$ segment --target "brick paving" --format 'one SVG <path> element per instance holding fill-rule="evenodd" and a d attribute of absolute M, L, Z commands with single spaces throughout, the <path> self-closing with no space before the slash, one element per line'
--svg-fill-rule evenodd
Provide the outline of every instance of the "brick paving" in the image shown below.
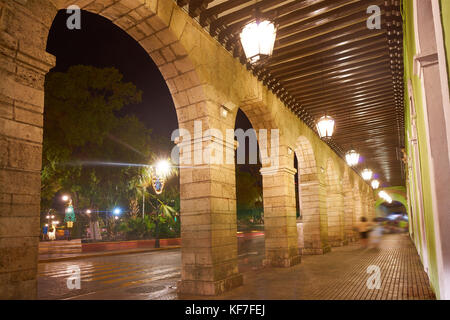
<path fill-rule="evenodd" d="M 417 252 L 408 236 L 404 233 L 394 235 L 385 235 L 378 249 L 361 249 L 358 244 L 352 244 L 344 247 L 334 248 L 332 252 L 321 256 L 304 256 L 300 265 L 287 269 L 266 268 L 255 272 L 248 272 L 244 274 L 244 285 L 213 299 L 264 299 L 287 300 L 309 299 L 332 300 L 426 300 L 435 299 Z M 367 272 L 370 266 L 379 266 L 381 284 L 379 289 L 369 289 L 367 283 L 372 274 Z M 178 298 L 199 299 L 205 299 L 205 297 L 191 296 L 184 296 Z"/>

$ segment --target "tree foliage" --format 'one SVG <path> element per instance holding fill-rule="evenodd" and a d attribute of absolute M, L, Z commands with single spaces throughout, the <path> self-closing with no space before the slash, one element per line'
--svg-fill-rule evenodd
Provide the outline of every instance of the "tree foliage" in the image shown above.
<path fill-rule="evenodd" d="M 105 208 L 124 203 L 132 187 L 133 178 L 140 173 L 141 168 L 125 165 L 147 161 L 151 158 L 150 137 L 151 132 L 134 116 L 119 117 L 115 114 L 127 104 L 140 102 L 142 93 L 131 83 L 124 82 L 121 73 L 113 68 L 97 68 L 90 66 L 72 66 L 66 73 L 58 72 L 51 73 L 46 77 L 45 89 L 44 139 L 42 181 L 42 199 L 44 207 L 49 207 L 54 196 L 60 190 L 71 193 L 77 207 L 90 207 L 95 206 Z M 121 167 L 107 165 L 108 161 L 126 164 Z"/>

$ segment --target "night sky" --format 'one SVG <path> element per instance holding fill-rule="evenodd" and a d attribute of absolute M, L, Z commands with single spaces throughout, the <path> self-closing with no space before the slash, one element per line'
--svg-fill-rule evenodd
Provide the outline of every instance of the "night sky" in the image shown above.
<path fill-rule="evenodd" d="M 135 84 L 143 93 L 142 103 L 124 107 L 120 114 L 134 114 L 149 128 L 156 134 L 170 138 L 172 133 L 178 126 L 176 112 L 171 95 L 163 77 L 151 58 L 137 42 L 123 30 L 104 17 L 85 11 L 81 12 L 81 30 L 70 30 L 65 26 L 68 15 L 64 10 L 60 10 L 54 20 L 48 36 L 47 51 L 56 57 L 56 65 L 51 71 L 65 72 L 71 65 L 91 65 L 97 67 L 116 67 L 124 76 L 124 80 Z M 251 124 L 245 115 L 240 110 L 236 120 L 236 127 L 245 130 L 251 128 Z"/>
<path fill-rule="evenodd" d="M 156 134 L 170 139 L 172 133 L 178 126 L 176 112 L 170 92 L 158 68 L 140 44 L 120 28 L 104 17 L 85 11 L 81 12 L 81 30 L 70 30 L 65 26 L 68 15 L 65 10 L 60 10 L 54 20 L 48 36 L 47 51 L 56 57 L 56 65 L 51 71 L 65 72 L 72 65 L 89 65 L 97 67 L 116 67 L 124 76 L 124 81 L 134 83 L 143 93 L 142 103 L 125 106 L 118 115 L 134 114 L 149 128 Z M 252 127 L 250 121 L 240 109 L 236 119 L 236 128 L 248 129 Z"/>
<path fill-rule="evenodd" d="M 157 67 L 143 48 L 129 35 L 106 18 L 85 11 L 81 12 L 81 30 L 69 30 L 66 26 L 66 20 L 68 16 L 64 10 L 60 10 L 57 15 L 50 30 L 47 45 L 47 51 L 56 56 L 56 66 L 51 70 L 63 72 L 73 65 L 91 65 L 97 67 L 116 67 L 124 76 L 124 81 L 134 83 L 143 93 L 141 104 L 125 106 L 120 114 L 135 114 L 147 127 L 152 128 L 154 133 L 170 138 L 172 131 L 178 128 L 176 113 L 172 98 L 165 82 Z"/>

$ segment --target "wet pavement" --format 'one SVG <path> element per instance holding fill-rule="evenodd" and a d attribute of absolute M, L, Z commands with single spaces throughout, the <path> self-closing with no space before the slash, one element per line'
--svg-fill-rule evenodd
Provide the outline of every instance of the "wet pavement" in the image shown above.
<path fill-rule="evenodd" d="M 180 277 L 181 254 L 179 249 L 117 256 L 109 256 L 70 261 L 39 264 L 38 293 L 40 299 L 248 299 L 252 300 L 267 299 L 297 300 L 304 299 L 362 300 L 434 299 L 428 280 L 416 251 L 407 235 L 385 235 L 379 249 L 363 249 L 357 244 L 336 248 L 326 255 L 314 256 L 302 256 L 302 264 L 289 268 L 261 268 L 264 255 L 264 237 L 256 237 L 246 241 L 240 240 L 238 253 L 239 257 L 239 268 L 244 276 L 244 285 L 217 297 L 177 296 L 176 287 Z M 71 266 L 79 266 L 81 273 L 81 289 L 67 289 L 67 280 L 70 275 L 66 269 Z M 373 280 L 375 274 L 379 274 L 379 288 Z"/>
<path fill-rule="evenodd" d="M 68 261 L 45 263 L 39 263 L 38 274 L 38 299 L 44 299 L 165 299 L 177 299 L 176 289 L 177 283 L 181 278 L 181 254 L 180 249 L 168 249 L 168 250 L 112 256 L 94 257 L 85 257 Z M 264 236 L 256 236 L 249 239 L 238 238 L 239 269 L 243 274 L 261 269 L 264 255 Z M 81 279 L 80 288 L 69 289 L 67 283 L 74 269 L 76 272 L 79 267 Z M 74 280 L 68 282 L 75 284 Z"/>

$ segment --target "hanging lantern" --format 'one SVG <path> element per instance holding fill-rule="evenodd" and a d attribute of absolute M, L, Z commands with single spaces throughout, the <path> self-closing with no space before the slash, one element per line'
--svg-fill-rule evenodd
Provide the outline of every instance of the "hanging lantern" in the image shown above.
<path fill-rule="evenodd" d="M 330 116 L 324 115 L 326 116 L 321 117 L 317 123 L 317 130 L 321 139 L 327 139 L 331 138 L 334 132 L 335 124 L 335 120 Z"/>
<path fill-rule="evenodd" d="M 345 156 L 347 164 L 351 167 L 356 166 L 359 162 L 360 154 L 358 153 L 354 150 L 351 150 L 347 152 Z"/>
<path fill-rule="evenodd" d="M 274 23 L 267 20 L 262 20 L 256 19 L 256 20 L 246 25 L 242 30 L 240 34 L 240 38 L 242 46 L 244 50 L 247 60 L 252 64 L 259 62 L 268 57 L 272 55 L 274 44 L 276 37 L 276 33 L 277 29 Z"/>
<path fill-rule="evenodd" d="M 374 190 L 378 189 L 380 184 L 378 180 L 373 180 L 371 183 L 371 185 Z"/>
<path fill-rule="evenodd" d="M 362 172 L 362 175 L 363 179 L 367 181 L 371 179 L 373 174 L 372 170 L 368 169 L 364 169 Z"/>

